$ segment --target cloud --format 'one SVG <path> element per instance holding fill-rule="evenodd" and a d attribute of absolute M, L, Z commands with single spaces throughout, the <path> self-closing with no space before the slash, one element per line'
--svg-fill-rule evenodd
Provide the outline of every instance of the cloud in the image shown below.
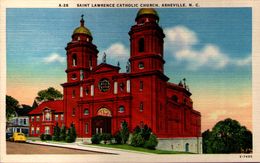
<path fill-rule="evenodd" d="M 48 56 L 44 58 L 43 57 L 43 62 L 47 64 L 57 62 L 64 63 L 65 61 L 65 57 L 63 57 L 59 54 L 57 53 L 53 53 Z"/>
<path fill-rule="evenodd" d="M 239 66 L 243 66 L 248 65 L 252 63 L 252 58 L 250 54 L 248 57 L 240 59 L 234 59 L 232 62 L 233 64 Z"/>
<path fill-rule="evenodd" d="M 233 59 L 235 58 L 230 58 L 228 54 L 223 53 L 217 45 L 211 44 L 206 44 L 200 49 L 195 49 L 194 46 L 198 45 L 199 41 L 196 33 L 188 28 L 184 26 L 175 26 L 177 27 L 168 28 L 164 29 L 166 36 L 166 41 L 165 39 L 166 46 L 166 50 L 170 52 L 173 57 L 178 61 L 183 62 L 187 64 L 186 68 L 189 70 L 196 70 L 202 68 L 221 69 L 226 67 L 227 65 L 244 66 L 251 64 L 251 55 L 245 58 L 241 58 Z"/>
<path fill-rule="evenodd" d="M 116 64 L 119 60 L 120 64 L 126 64 L 127 60 L 128 61 L 129 55 L 129 53 L 130 55 L 129 50 L 124 44 L 117 42 L 112 44 L 107 48 L 100 53 L 101 55 L 102 56 L 105 51 L 107 58 L 107 62 L 112 64 Z M 100 62 L 102 58 L 103 57 L 99 57 Z"/>
<path fill-rule="evenodd" d="M 170 28 L 166 28 L 164 31 L 166 35 L 166 47 L 170 47 L 171 49 L 172 50 L 177 51 L 183 49 L 188 48 L 198 43 L 198 41 L 196 33 L 187 28 L 188 27 L 182 26 L 175 26 L 177 27 Z"/>
<path fill-rule="evenodd" d="M 115 43 L 111 45 L 103 52 L 106 52 L 109 57 L 114 58 L 128 58 L 129 56 L 129 50 L 121 43 Z"/>

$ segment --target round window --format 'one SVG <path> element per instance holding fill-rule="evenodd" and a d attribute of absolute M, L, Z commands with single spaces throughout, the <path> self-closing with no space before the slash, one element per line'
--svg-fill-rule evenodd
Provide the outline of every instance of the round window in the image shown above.
<path fill-rule="evenodd" d="M 105 92 L 109 90 L 110 88 L 110 84 L 108 79 L 101 79 L 99 82 L 99 88 L 101 92 Z"/>

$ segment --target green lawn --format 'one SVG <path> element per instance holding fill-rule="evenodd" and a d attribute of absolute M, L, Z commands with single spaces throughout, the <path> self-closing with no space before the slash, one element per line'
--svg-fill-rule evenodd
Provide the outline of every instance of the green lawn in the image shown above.
<path fill-rule="evenodd" d="M 192 154 L 188 152 L 179 152 L 175 151 L 159 150 L 152 150 L 140 147 L 135 147 L 125 144 L 121 145 L 115 144 L 88 144 L 91 145 L 103 147 L 107 147 L 121 149 L 136 151 L 145 152 L 157 154 Z"/>

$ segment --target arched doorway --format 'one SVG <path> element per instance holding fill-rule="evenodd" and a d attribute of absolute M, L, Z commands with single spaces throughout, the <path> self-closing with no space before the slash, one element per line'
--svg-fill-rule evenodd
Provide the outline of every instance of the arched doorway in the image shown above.
<path fill-rule="evenodd" d="M 188 152 L 189 152 L 189 143 L 186 143 L 185 146 L 185 151 Z"/>
<path fill-rule="evenodd" d="M 97 113 L 97 116 L 92 118 L 92 135 L 96 134 L 105 133 L 111 133 L 111 122 L 112 116 L 111 111 L 106 108 L 100 108 Z"/>

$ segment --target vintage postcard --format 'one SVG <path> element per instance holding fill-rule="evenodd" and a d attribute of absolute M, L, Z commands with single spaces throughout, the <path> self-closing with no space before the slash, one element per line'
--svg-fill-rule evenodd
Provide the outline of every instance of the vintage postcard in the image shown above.
<path fill-rule="evenodd" d="M 5 0 L 0 2 L 1 6 L 1 35 L 0 84 L 1 128 L 1 162 L 195 162 L 255 162 L 260 161 L 259 138 L 259 76 L 259 21 L 259 2 L 255 1 L 161 1 L 124 1 L 120 2 L 106 1 L 51 1 L 31 0 L 26 2 Z"/>

